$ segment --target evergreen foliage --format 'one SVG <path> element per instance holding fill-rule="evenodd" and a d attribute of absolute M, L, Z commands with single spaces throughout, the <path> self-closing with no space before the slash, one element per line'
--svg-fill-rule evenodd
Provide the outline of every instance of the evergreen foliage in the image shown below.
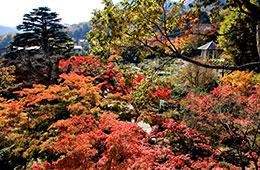
<path fill-rule="evenodd" d="M 40 49 L 44 54 L 49 56 L 54 55 L 63 54 L 69 51 L 72 47 L 71 43 L 72 39 L 62 30 L 66 27 L 59 23 L 62 20 L 59 18 L 57 13 L 53 12 L 47 7 L 40 7 L 27 14 L 25 14 L 23 18 L 23 24 L 17 26 L 17 29 L 23 32 L 16 35 L 11 43 L 10 48 L 12 51 L 16 51 L 20 47 L 26 48 L 33 47 L 40 47 Z"/>

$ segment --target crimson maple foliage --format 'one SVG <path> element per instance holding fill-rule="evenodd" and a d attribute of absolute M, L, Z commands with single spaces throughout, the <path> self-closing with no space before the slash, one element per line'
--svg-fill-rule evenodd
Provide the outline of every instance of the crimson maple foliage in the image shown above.
<path fill-rule="evenodd" d="M 260 107 L 260 88 L 258 87 L 249 91 L 245 94 L 244 90 L 239 87 L 234 87 L 230 85 L 224 85 L 213 90 L 209 96 L 203 95 L 198 96 L 193 93 L 188 94 L 185 103 L 194 114 L 195 112 L 197 126 L 198 125 L 201 132 L 210 137 L 212 141 L 215 141 L 215 146 L 221 153 L 220 159 L 242 168 L 251 167 L 259 168 L 260 162 L 260 152 L 259 133 L 260 123 L 259 119 Z"/>
<path fill-rule="evenodd" d="M 147 82 L 144 76 L 133 73 L 125 72 L 120 71 L 118 67 L 113 63 L 113 59 L 107 60 L 105 64 L 100 63 L 97 57 L 91 56 L 87 56 L 85 57 L 72 57 L 67 60 L 63 60 L 60 62 L 60 66 L 64 71 L 68 70 L 69 65 L 71 65 L 71 72 L 81 75 L 92 75 L 88 73 L 95 73 L 96 78 L 93 83 L 97 85 L 102 91 L 102 96 L 106 99 L 102 101 L 103 105 L 103 109 L 105 109 L 113 112 L 119 114 L 121 119 L 127 120 L 136 119 L 150 119 L 150 116 L 159 113 L 160 100 L 168 100 L 171 98 L 171 94 L 170 87 L 168 87 L 163 84 L 156 84 L 153 82 Z"/>
<path fill-rule="evenodd" d="M 38 146 L 50 137 L 51 135 L 46 133 L 46 129 L 53 123 L 61 119 L 66 119 L 74 115 L 87 114 L 91 114 L 98 117 L 104 113 L 104 111 L 114 112 L 119 114 L 124 112 L 124 107 L 118 109 L 117 105 L 128 102 L 131 98 L 130 92 L 135 89 L 137 83 L 141 81 L 142 76 L 137 76 L 134 74 L 124 74 L 129 75 L 129 79 L 113 67 L 113 63 L 109 63 L 108 65 L 103 65 L 97 60 L 91 56 L 87 56 L 89 57 L 71 58 L 72 67 L 69 74 L 64 73 L 60 76 L 61 84 L 47 86 L 38 84 L 33 86 L 33 88 L 25 88 L 15 93 L 19 95 L 18 100 L 8 100 L 1 97 L 0 110 L 0 117 L 1 121 L 0 125 L 1 131 L 1 136 L 6 137 L 7 142 L 15 144 L 11 152 L 13 155 L 22 156 L 27 159 L 33 160 L 40 155 L 45 153 L 40 151 Z M 114 90 L 107 88 L 102 88 L 102 84 L 107 81 Z M 88 66 L 91 64 L 96 64 L 88 68 L 81 67 L 81 62 L 84 62 Z M 69 66 L 63 63 L 59 65 L 66 67 Z M 101 73 L 99 69 L 94 69 L 102 66 Z M 117 82 L 120 78 L 121 82 Z"/>
<path fill-rule="evenodd" d="M 103 114 L 98 122 L 92 115 L 85 115 L 75 116 L 66 120 L 61 120 L 51 126 L 49 131 L 55 131 L 55 127 L 60 134 L 49 141 L 52 141 L 43 146 L 61 157 L 57 160 L 52 162 L 35 163 L 32 169 L 107 169 L 184 169 L 188 170 L 195 169 L 200 169 L 195 166 L 203 168 L 211 168 L 219 166 L 213 158 L 213 150 L 210 146 L 207 139 L 182 123 L 176 122 L 173 120 L 165 120 L 159 117 L 160 127 L 155 127 L 152 133 L 148 135 L 135 123 L 125 122 L 117 120 L 118 115 L 112 114 Z"/>
<path fill-rule="evenodd" d="M 162 113 L 171 113 L 171 106 L 162 111 L 161 105 L 165 102 L 169 104 L 173 103 L 172 99 L 173 89 L 162 81 L 150 81 L 143 75 L 121 71 L 111 60 L 101 64 L 97 57 L 91 56 L 85 57 L 74 57 L 60 62 L 60 69 L 64 72 L 60 76 L 59 84 L 47 86 L 35 83 L 32 88 L 26 88 L 16 92 L 17 98 L 12 100 L 1 98 L 0 109 L 0 126 L 1 132 L 0 137 L 5 140 L 0 143 L 7 147 L 11 147 L 10 156 L 22 157 L 29 168 L 37 170 L 44 169 L 151 169 L 182 169 L 186 170 L 197 169 L 234 169 L 254 167 L 259 169 L 259 125 L 260 87 L 254 86 L 245 93 L 241 88 L 228 85 L 224 85 L 215 89 L 208 95 L 196 95 L 190 92 L 186 99 L 176 104 L 180 104 L 188 108 L 180 113 L 190 115 L 190 121 L 194 121 L 192 125 L 189 121 L 185 122 L 172 116 L 174 119 L 165 118 Z M 134 122 L 129 121 L 143 120 L 150 123 L 152 130 L 149 134 Z"/>
<path fill-rule="evenodd" d="M 103 64 L 99 61 L 97 57 L 93 56 L 79 56 L 77 57 L 73 56 L 66 60 L 62 59 L 59 63 L 59 67 L 64 73 L 68 73 L 73 72 L 78 74 L 82 74 L 86 76 L 90 76 L 94 77 L 102 74 L 102 72 L 104 69 L 104 64 Z"/>

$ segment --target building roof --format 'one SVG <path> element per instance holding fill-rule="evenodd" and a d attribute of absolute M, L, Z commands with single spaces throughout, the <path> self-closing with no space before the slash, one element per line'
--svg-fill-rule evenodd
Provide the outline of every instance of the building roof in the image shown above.
<path fill-rule="evenodd" d="M 28 50 L 36 50 L 40 49 L 40 46 L 33 46 L 29 47 L 13 47 L 16 48 L 19 50 L 25 50 L 23 49 Z"/>
<path fill-rule="evenodd" d="M 212 41 L 208 43 L 199 47 L 198 49 L 201 50 L 217 50 L 218 48 L 217 49 L 217 44 L 213 41 Z"/>
<path fill-rule="evenodd" d="M 74 46 L 74 49 L 77 50 L 82 50 L 84 48 L 81 46 Z"/>

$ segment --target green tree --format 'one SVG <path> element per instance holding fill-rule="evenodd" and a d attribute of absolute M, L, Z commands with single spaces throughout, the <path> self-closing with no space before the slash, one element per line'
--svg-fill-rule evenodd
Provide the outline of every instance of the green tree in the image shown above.
<path fill-rule="evenodd" d="M 210 7 L 209 9 L 211 13 L 211 17 L 217 20 L 221 11 L 224 9 L 236 10 L 229 14 L 226 19 L 230 22 L 228 25 L 230 35 L 225 35 L 227 38 L 227 40 L 235 41 L 247 41 L 245 42 L 241 42 L 245 44 L 236 43 L 237 47 L 231 47 L 241 51 L 241 56 L 235 58 L 236 63 L 237 65 L 242 64 L 248 63 L 253 61 L 255 63 L 260 61 L 260 1 L 258 0 L 200 0 L 195 0 L 194 6 L 195 6 L 199 9 L 206 7 Z M 222 30 L 227 33 L 228 30 L 223 28 Z M 252 50 L 251 44 L 254 44 L 255 47 Z M 258 52 L 258 56 L 255 55 L 256 51 Z M 231 23 L 234 25 L 231 27 Z M 247 55 L 246 59 L 244 57 Z M 246 53 L 245 51 L 246 48 Z"/>
<path fill-rule="evenodd" d="M 256 34 L 255 29 L 254 22 L 250 17 L 243 13 L 239 12 L 239 9 L 235 8 L 232 9 L 227 9 L 221 12 L 221 15 L 225 17 L 224 18 L 220 23 L 220 28 L 219 33 L 224 36 L 218 36 L 218 38 L 220 45 L 224 50 L 226 54 L 227 55 L 231 58 L 236 65 L 239 65 L 250 62 L 259 61 L 259 57 L 257 53 L 257 47 L 255 42 L 256 38 Z"/>
<path fill-rule="evenodd" d="M 126 0 L 117 5 L 114 5 L 111 0 L 104 0 L 105 8 L 101 11 L 95 11 L 94 16 L 91 21 L 93 28 L 88 34 L 88 40 L 94 54 L 106 57 L 107 54 L 112 54 L 116 51 L 123 51 L 130 48 L 135 48 L 139 50 L 142 57 L 148 56 L 155 53 L 163 57 L 169 57 L 170 59 L 177 58 L 202 66 L 209 68 L 222 69 L 223 65 L 210 65 L 202 63 L 180 53 L 174 44 L 172 37 L 175 35 L 180 35 L 188 29 L 196 24 L 199 18 L 198 12 L 184 10 L 183 6 L 185 1 L 175 2 L 168 0 L 137 0 L 130 2 Z M 247 68 L 252 65 L 255 66 L 260 64 L 259 62 L 233 67 L 224 67 L 224 69 L 234 70 Z"/>
<path fill-rule="evenodd" d="M 62 24 L 58 23 L 62 20 L 59 18 L 57 13 L 53 12 L 47 7 L 40 7 L 27 14 L 25 14 L 23 18 L 23 24 L 17 26 L 18 31 L 19 30 L 23 32 L 16 35 L 11 43 L 9 47 L 11 51 L 7 56 L 8 58 L 12 58 L 16 60 L 17 68 L 17 74 L 22 75 L 21 81 L 25 81 L 30 84 L 34 83 L 41 83 L 47 85 L 52 84 L 57 82 L 58 77 L 59 73 L 58 64 L 60 59 L 73 48 L 73 41 L 64 30 L 65 28 Z"/>
<path fill-rule="evenodd" d="M 26 48 L 38 46 L 42 50 L 45 55 L 52 55 L 63 54 L 71 49 L 71 45 L 72 40 L 65 31 L 62 30 L 66 28 L 61 24 L 60 25 L 61 18 L 57 18 L 58 14 L 52 11 L 47 7 L 40 7 L 27 14 L 25 14 L 23 18 L 23 24 L 17 26 L 17 29 L 24 33 L 17 34 L 14 38 L 10 45 L 11 49 L 17 50 L 17 48 L 22 47 Z"/>

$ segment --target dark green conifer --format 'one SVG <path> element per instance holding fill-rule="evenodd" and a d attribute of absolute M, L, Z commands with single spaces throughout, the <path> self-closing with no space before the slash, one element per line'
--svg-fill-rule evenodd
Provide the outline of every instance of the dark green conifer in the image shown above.
<path fill-rule="evenodd" d="M 17 49 L 22 49 L 28 48 L 40 50 L 47 56 L 52 55 L 62 55 L 71 50 L 73 45 L 72 40 L 65 31 L 62 30 L 66 27 L 59 23 L 61 20 L 56 12 L 52 12 L 48 7 L 40 7 L 27 14 L 24 15 L 22 24 L 17 26 L 17 29 L 22 32 L 16 35 L 11 43 L 10 47 L 11 51 L 21 51 Z"/>

